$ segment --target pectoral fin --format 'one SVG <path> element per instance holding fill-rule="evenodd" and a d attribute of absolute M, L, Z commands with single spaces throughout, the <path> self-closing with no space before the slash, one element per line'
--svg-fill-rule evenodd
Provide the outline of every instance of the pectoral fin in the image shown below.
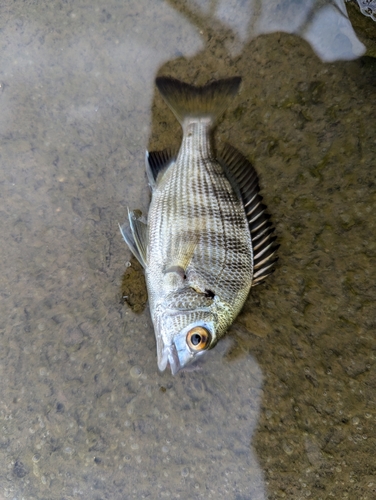
<path fill-rule="evenodd" d="M 164 270 L 165 273 L 174 273 L 178 274 L 181 278 L 185 279 L 187 269 L 192 260 L 194 253 L 198 243 L 198 235 L 187 239 L 186 237 L 179 236 L 173 240 L 168 253 L 169 253 L 167 261 L 170 263 Z"/>
<path fill-rule="evenodd" d="M 176 273 L 180 278 L 184 280 L 186 277 L 185 273 L 185 269 L 182 266 L 178 265 L 175 265 L 171 266 L 166 269 L 165 270 L 165 274 L 170 273 Z"/>
<path fill-rule="evenodd" d="M 147 256 L 147 239 L 148 241 L 147 232 L 148 226 L 142 214 L 139 210 L 132 211 L 128 211 L 129 226 L 126 222 L 123 226 L 119 226 L 121 233 L 125 241 L 134 255 L 143 267 L 146 268 Z"/>

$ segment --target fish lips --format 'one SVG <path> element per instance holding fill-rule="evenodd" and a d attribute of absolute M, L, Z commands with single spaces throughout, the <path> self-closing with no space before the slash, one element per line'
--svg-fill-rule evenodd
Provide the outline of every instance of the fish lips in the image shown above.
<path fill-rule="evenodd" d="M 156 344 L 163 344 L 157 348 L 158 360 L 158 368 L 162 373 L 167 367 L 169 364 L 171 371 L 172 375 L 176 375 L 179 371 L 192 361 L 193 357 L 186 347 L 177 347 L 176 343 L 169 345 L 165 345 L 162 339 L 158 339 Z"/>
<path fill-rule="evenodd" d="M 176 348 L 174 344 L 170 345 L 164 345 L 163 340 L 158 337 L 157 341 L 158 368 L 162 373 L 166 368 L 168 363 L 171 370 L 172 375 L 174 375 L 182 368 Z"/>
<path fill-rule="evenodd" d="M 171 371 L 171 375 L 176 375 L 179 371 L 183 369 L 193 361 L 197 356 L 203 353 L 197 353 L 195 358 L 185 345 L 181 347 L 175 343 L 169 346 L 165 346 L 157 353 L 161 353 L 158 357 L 158 367 L 160 371 L 164 371 L 169 364 Z"/>

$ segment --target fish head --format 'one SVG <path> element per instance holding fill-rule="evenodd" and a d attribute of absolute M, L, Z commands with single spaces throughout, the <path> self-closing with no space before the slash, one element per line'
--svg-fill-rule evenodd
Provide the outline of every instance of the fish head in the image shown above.
<path fill-rule="evenodd" d="M 168 364 L 173 375 L 199 358 L 215 346 L 233 320 L 231 308 L 217 295 L 201 292 L 197 286 L 185 285 L 183 287 L 173 290 L 163 298 L 160 302 L 151 304 L 151 313 L 155 332 L 157 347 L 158 366 L 160 371 L 164 371 Z"/>
<path fill-rule="evenodd" d="M 202 356 L 217 343 L 219 337 L 218 308 L 216 301 L 201 294 L 190 288 L 186 288 L 170 294 L 154 311 L 153 320 L 157 344 L 158 366 L 161 371 L 165 370 L 168 364 L 173 375 L 183 368 Z"/>
<path fill-rule="evenodd" d="M 164 371 L 169 364 L 173 376 L 180 370 L 190 364 L 203 355 L 217 343 L 216 320 L 216 315 L 209 310 L 181 311 L 166 310 L 154 323 L 157 346 L 158 366 L 160 371 Z"/>

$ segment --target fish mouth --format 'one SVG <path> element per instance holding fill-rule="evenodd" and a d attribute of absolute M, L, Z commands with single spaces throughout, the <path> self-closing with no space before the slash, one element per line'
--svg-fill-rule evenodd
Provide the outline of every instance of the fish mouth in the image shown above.
<path fill-rule="evenodd" d="M 165 371 L 168 365 L 170 367 L 171 373 L 174 377 L 179 371 L 183 370 L 195 359 L 193 354 L 186 345 L 185 338 L 185 334 L 184 337 L 180 336 L 174 339 L 172 344 L 168 345 L 164 345 L 162 340 L 157 341 L 158 367 L 161 372 Z M 197 357 L 204 353 L 196 353 L 196 357 Z"/>
<path fill-rule="evenodd" d="M 170 368 L 172 375 L 176 375 L 182 367 L 176 347 L 173 343 L 172 345 L 162 345 L 161 348 L 158 348 L 158 367 L 161 372 L 165 371 L 168 364 Z"/>
<path fill-rule="evenodd" d="M 161 372 L 165 371 L 168 365 L 170 366 L 171 372 L 174 376 L 182 367 L 174 341 L 165 342 L 161 330 L 161 325 L 159 320 L 157 323 L 155 326 L 155 333 L 157 352 L 157 357 L 158 367 Z"/>
<path fill-rule="evenodd" d="M 187 347 L 186 345 L 185 336 L 179 336 L 173 340 L 172 344 L 165 345 L 160 337 L 157 341 L 157 345 L 158 367 L 161 372 L 165 371 L 168 365 L 170 367 L 171 373 L 173 376 L 192 362 L 194 358 L 193 355 Z"/>
<path fill-rule="evenodd" d="M 191 350 L 187 343 L 187 333 L 195 326 L 202 326 L 211 332 L 214 331 L 213 318 L 211 317 L 206 320 L 194 321 L 190 321 L 180 332 L 173 335 L 165 333 L 170 331 L 174 325 L 169 323 L 163 324 L 162 319 L 158 316 L 154 324 L 157 352 L 158 367 L 161 372 L 165 371 L 169 364 L 172 375 L 176 375 L 177 373 L 203 354 L 207 349 L 197 352 Z M 169 313 L 168 318 L 180 315 L 187 315 L 190 311 L 184 311 L 169 309 Z M 209 313 L 207 309 L 202 308 L 202 312 Z M 197 309 L 193 309 L 192 312 L 197 313 Z"/>

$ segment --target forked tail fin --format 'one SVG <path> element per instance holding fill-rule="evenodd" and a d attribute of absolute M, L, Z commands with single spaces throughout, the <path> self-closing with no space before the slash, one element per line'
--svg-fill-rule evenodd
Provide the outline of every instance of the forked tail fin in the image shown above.
<path fill-rule="evenodd" d="M 167 77 L 157 77 L 156 84 L 164 99 L 183 127 L 185 119 L 208 119 L 211 125 L 222 115 L 234 96 L 237 94 L 241 81 L 241 77 L 233 77 L 219 80 L 209 83 L 204 86 L 198 87 L 185 83 L 173 78 Z"/>

